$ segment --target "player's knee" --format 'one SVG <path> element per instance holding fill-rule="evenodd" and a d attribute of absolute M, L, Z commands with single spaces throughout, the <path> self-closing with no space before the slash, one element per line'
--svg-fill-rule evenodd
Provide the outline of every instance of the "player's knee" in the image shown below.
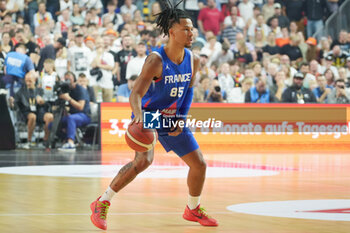
<path fill-rule="evenodd" d="M 191 168 L 193 168 L 200 171 L 205 172 L 207 167 L 207 165 L 204 159 L 200 159 L 200 160 L 192 165 Z"/>
<path fill-rule="evenodd" d="M 207 165 L 205 161 L 201 152 L 200 151 L 196 159 L 195 158 L 195 162 L 193 162 L 193 167 L 194 165 L 195 169 L 200 170 L 204 172 L 206 171 Z"/>
<path fill-rule="evenodd" d="M 190 167 L 190 169 L 202 172 L 205 172 L 206 170 L 206 168 L 207 166 L 205 162 L 197 162 L 199 163 L 192 164 Z"/>
<path fill-rule="evenodd" d="M 200 161 L 197 166 L 198 166 L 198 169 L 205 172 L 207 167 L 207 165 L 205 161 L 204 160 L 200 160 Z"/>
<path fill-rule="evenodd" d="M 149 167 L 152 163 L 153 162 L 153 158 L 149 158 L 145 156 L 146 157 L 143 157 L 137 160 L 135 168 L 136 173 L 139 173 L 143 171 Z"/>

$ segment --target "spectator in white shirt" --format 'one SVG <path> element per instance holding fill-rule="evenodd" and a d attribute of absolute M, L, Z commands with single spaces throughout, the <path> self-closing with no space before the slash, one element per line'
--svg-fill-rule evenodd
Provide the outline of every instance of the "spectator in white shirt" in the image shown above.
<path fill-rule="evenodd" d="M 91 53 L 90 49 L 85 46 L 83 42 L 84 41 L 83 32 L 79 30 L 75 32 L 75 45 L 69 48 L 68 50 L 68 54 L 67 59 L 68 57 L 67 69 L 72 72 L 78 77 L 80 73 L 83 73 L 90 79 L 89 69 L 91 61 Z M 94 85 L 95 84 L 95 80 L 90 80 L 90 85 Z"/>
<path fill-rule="evenodd" d="M 223 63 L 228 62 L 234 59 L 234 57 L 233 52 L 228 48 L 230 48 L 230 44 L 223 42 L 222 45 L 222 50 L 218 53 L 212 58 L 213 62 L 217 62 L 217 63 L 220 67 Z"/>
<path fill-rule="evenodd" d="M 267 20 L 272 17 L 275 13 L 274 0 L 267 0 L 267 3 L 263 5 L 262 9 L 262 13 L 265 19 Z"/>
<path fill-rule="evenodd" d="M 130 14 L 132 16 L 134 15 L 134 11 L 138 10 L 137 9 L 136 5 L 132 4 L 132 0 L 125 0 L 124 5 L 121 6 L 121 10 L 120 8 L 122 14 Z"/>
<path fill-rule="evenodd" d="M 83 11 L 92 9 L 93 8 L 97 10 L 97 14 L 100 14 L 102 11 L 103 6 L 101 0 L 79 0 L 79 5 L 80 7 Z"/>
<path fill-rule="evenodd" d="M 243 0 L 239 5 L 238 7 L 241 15 L 245 21 L 247 23 L 249 19 L 253 18 L 253 14 L 254 4 L 249 1 L 251 0 Z"/>
<path fill-rule="evenodd" d="M 258 29 L 259 30 L 262 32 L 262 36 L 265 38 L 266 38 L 270 31 L 270 29 L 265 23 L 265 22 L 264 18 L 262 14 L 259 14 L 257 18 L 257 22 L 251 24 L 248 30 L 249 41 L 253 42 L 254 41 L 255 33 Z"/>
<path fill-rule="evenodd" d="M 233 88 L 231 92 L 227 93 L 227 102 L 230 103 L 244 103 L 245 101 L 245 95 L 248 90 L 253 86 L 253 79 L 249 78 L 244 78 L 241 83 L 242 86 Z"/>
<path fill-rule="evenodd" d="M 17 14 L 23 12 L 25 4 L 24 5 L 24 0 L 7 0 L 6 8 L 8 13 L 11 14 Z"/>
<path fill-rule="evenodd" d="M 70 11 L 70 13 L 72 13 L 73 7 L 73 1 L 71 0 L 60 0 L 60 9 L 61 11 L 65 9 L 69 9 Z"/>
<path fill-rule="evenodd" d="M 95 96 L 99 96 L 99 92 L 102 92 L 102 96 L 103 102 L 111 102 L 113 97 L 113 83 L 112 78 L 113 76 L 112 71 L 114 68 L 114 58 L 112 54 L 108 52 L 108 46 L 106 49 L 104 45 L 109 46 L 104 43 L 103 39 L 99 37 L 96 40 L 96 50 L 92 54 L 93 59 L 91 63 L 91 68 L 97 72 L 97 75 L 94 75 L 93 78 L 97 78 L 93 87 L 95 92 Z"/>
<path fill-rule="evenodd" d="M 276 39 L 277 38 L 281 38 L 282 36 L 281 28 L 279 26 L 279 22 L 277 17 L 272 17 L 270 21 L 270 25 L 269 25 L 271 32 L 272 30 L 275 34 Z"/>
<path fill-rule="evenodd" d="M 61 16 L 59 17 L 55 27 L 55 33 L 63 35 L 67 35 L 69 29 L 72 25 L 72 23 L 70 19 L 70 14 L 69 9 L 65 9 L 61 11 Z"/>
<path fill-rule="evenodd" d="M 59 49 L 56 54 L 55 65 L 56 71 L 58 76 L 62 81 L 64 77 L 64 75 L 67 71 L 67 50 L 64 46 L 63 48 Z"/>
<path fill-rule="evenodd" d="M 107 4 L 107 13 L 106 13 L 102 16 L 102 20 L 104 23 L 105 19 L 105 18 L 109 18 L 108 22 L 112 22 L 114 26 L 113 27 L 114 30 L 117 31 L 119 26 L 123 24 L 124 23 L 123 20 L 122 16 L 120 14 L 116 13 L 115 12 L 117 6 L 111 1 Z"/>
<path fill-rule="evenodd" d="M 234 87 L 234 82 L 232 77 L 230 73 L 230 67 L 228 63 L 223 63 L 220 68 L 220 73 L 218 76 L 218 80 L 222 91 L 223 89 L 226 93 L 230 93 Z"/>
<path fill-rule="evenodd" d="M 207 49 L 209 53 L 208 65 L 210 66 L 213 60 L 221 50 L 222 49 L 222 45 L 221 43 L 217 41 L 217 37 L 214 35 L 210 35 L 212 36 L 207 37 L 207 42 L 203 48 Z M 205 34 L 211 34 L 211 32 L 209 32 Z"/>
<path fill-rule="evenodd" d="M 141 41 L 138 44 L 136 47 L 137 56 L 131 59 L 127 65 L 126 72 L 126 77 L 127 81 L 132 75 L 136 75 L 138 76 L 141 72 L 142 68 L 147 56 L 146 55 L 146 47 L 145 43 Z"/>
<path fill-rule="evenodd" d="M 236 20 L 236 26 L 242 29 L 245 27 L 245 23 L 244 19 L 240 16 L 238 16 L 238 10 L 237 6 L 234 6 L 231 8 L 230 15 L 226 16 L 224 20 L 224 27 L 231 26 L 232 24 L 232 17 L 230 16 L 234 15 L 238 17 L 236 17 L 237 22 Z"/>
<path fill-rule="evenodd" d="M 40 2 L 38 6 L 38 12 L 35 14 L 33 19 L 35 28 L 36 28 L 40 25 L 44 23 L 45 23 L 51 26 L 52 25 L 54 25 L 54 22 L 51 13 L 46 11 L 46 7 L 45 2 Z"/>
<path fill-rule="evenodd" d="M 53 102 L 55 99 L 54 92 L 54 88 L 55 84 L 58 79 L 57 73 L 55 71 L 55 62 L 54 60 L 49 58 L 44 61 L 44 68 L 41 74 L 41 79 L 39 79 L 39 82 L 44 93 L 43 95 L 43 99 L 47 102 Z"/>

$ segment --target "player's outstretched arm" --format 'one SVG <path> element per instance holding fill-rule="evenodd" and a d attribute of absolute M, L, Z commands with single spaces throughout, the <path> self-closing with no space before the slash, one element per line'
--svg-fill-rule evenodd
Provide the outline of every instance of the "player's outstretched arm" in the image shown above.
<path fill-rule="evenodd" d="M 162 74 L 162 59 L 158 55 L 154 54 L 150 54 L 147 58 L 141 72 L 139 76 L 136 80 L 132 91 L 129 100 L 134 116 L 132 123 L 136 122 L 137 123 L 142 122 L 142 115 L 141 102 L 142 98 L 148 90 L 154 78 L 159 78 Z"/>

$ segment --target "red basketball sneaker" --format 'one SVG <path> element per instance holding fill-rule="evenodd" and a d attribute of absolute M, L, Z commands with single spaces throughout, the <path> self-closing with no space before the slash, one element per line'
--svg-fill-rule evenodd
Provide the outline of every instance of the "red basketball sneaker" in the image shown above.
<path fill-rule="evenodd" d="M 106 230 L 107 228 L 107 223 L 106 221 L 108 209 L 110 205 L 110 202 L 106 200 L 101 202 L 98 197 L 97 200 L 91 203 L 90 206 L 92 212 L 91 219 L 92 223 L 97 227 L 103 230 Z"/>
<path fill-rule="evenodd" d="M 187 206 L 183 215 L 183 218 L 189 221 L 198 222 L 202 225 L 205 226 L 218 226 L 218 225 L 217 221 L 209 216 L 208 215 L 205 211 L 205 209 L 200 207 L 200 205 L 198 205 L 197 208 L 196 208 L 192 210 Z"/>

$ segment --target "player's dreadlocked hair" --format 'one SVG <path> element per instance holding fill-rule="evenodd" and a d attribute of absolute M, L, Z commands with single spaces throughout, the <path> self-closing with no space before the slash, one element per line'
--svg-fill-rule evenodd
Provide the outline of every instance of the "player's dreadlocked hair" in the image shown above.
<path fill-rule="evenodd" d="M 158 16 L 156 20 L 156 25 L 160 28 L 161 32 L 165 34 L 165 35 L 169 35 L 169 30 L 173 25 L 175 23 L 179 23 L 181 18 L 190 18 L 190 17 L 184 10 L 178 9 L 177 10 L 177 6 L 184 0 L 180 0 L 175 6 L 171 4 L 170 0 L 161 0 L 160 3 L 162 11 L 154 16 Z"/>

